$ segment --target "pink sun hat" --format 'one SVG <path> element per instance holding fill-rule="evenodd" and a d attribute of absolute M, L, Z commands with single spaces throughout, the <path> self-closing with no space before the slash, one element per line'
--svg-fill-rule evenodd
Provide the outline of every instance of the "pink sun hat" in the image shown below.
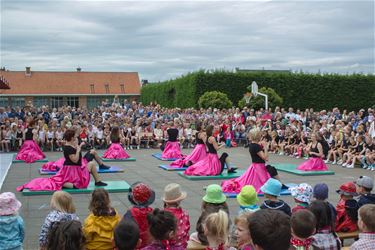
<path fill-rule="evenodd" d="M 10 215 L 15 214 L 19 210 L 22 205 L 20 201 L 18 201 L 14 193 L 10 192 L 5 192 L 0 194 L 0 216 Z"/>

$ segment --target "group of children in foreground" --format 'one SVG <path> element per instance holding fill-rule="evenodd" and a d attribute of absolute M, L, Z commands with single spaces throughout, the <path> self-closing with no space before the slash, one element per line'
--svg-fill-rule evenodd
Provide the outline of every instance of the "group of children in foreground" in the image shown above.
<path fill-rule="evenodd" d="M 237 196 L 239 210 L 232 224 L 227 203 L 227 198 L 219 185 L 213 184 L 207 187 L 206 194 L 202 199 L 201 213 L 196 226 L 196 232 L 190 235 L 190 221 L 188 212 L 181 207 L 181 203 L 188 195 L 182 190 L 179 184 L 173 183 L 166 185 L 162 199 L 165 205 L 162 209 L 150 207 L 155 199 L 155 192 L 147 184 L 139 182 L 133 184 L 128 194 L 128 199 L 132 205 L 122 218 L 111 205 L 109 195 L 106 190 L 99 188 L 93 192 L 89 206 L 90 213 L 81 225 L 71 195 L 63 191 L 56 191 L 51 198 L 51 210 L 43 223 L 39 237 L 40 248 L 49 250 L 114 249 L 120 250 L 143 249 L 149 250 L 158 249 L 178 250 L 187 248 L 189 241 L 204 245 L 206 249 L 213 250 L 237 249 L 242 250 L 301 249 L 305 250 L 318 249 L 341 249 L 341 243 L 336 232 L 345 232 L 360 231 L 359 238 L 350 249 L 375 249 L 375 195 L 371 193 L 373 181 L 370 177 L 362 176 L 355 182 L 349 182 L 341 185 L 337 192 L 341 196 L 336 208 L 328 202 L 328 185 L 319 183 L 313 187 L 305 183 L 289 188 L 296 204 L 293 208 L 279 198 L 282 183 L 275 179 L 269 179 L 261 189 L 265 196 L 265 201 L 259 206 L 256 192 L 253 186 L 244 186 Z M 21 204 L 12 192 L 0 193 L 0 249 L 22 249 L 24 236 L 24 227 L 23 220 L 18 214 Z"/>

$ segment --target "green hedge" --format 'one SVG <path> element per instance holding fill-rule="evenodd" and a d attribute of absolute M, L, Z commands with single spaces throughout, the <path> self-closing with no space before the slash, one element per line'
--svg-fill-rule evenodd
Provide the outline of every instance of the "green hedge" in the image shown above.
<path fill-rule="evenodd" d="M 142 88 L 141 93 L 141 101 L 147 104 L 152 101 L 156 101 L 166 107 L 179 107 L 183 108 L 192 107 L 198 107 L 198 100 L 201 95 L 208 91 L 219 91 L 227 94 L 229 99 L 236 104 L 242 98 L 247 86 L 251 85 L 252 81 L 256 81 L 259 87 L 269 87 L 274 89 L 283 99 L 283 106 L 303 109 L 311 107 L 315 109 L 330 109 L 337 106 L 341 109 L 356 110 L 369 107 L 375 105 L 375 75 L 354 74 L 350 75 L 326 74 L 322 75 L 318 74 L 294 73 L 274 73 L 256 72 L 246 73 L 240 72 L 236 73 L 224 71 L 216 71 L 212 72 L 198 71 L 176 79 L 156 84 L 149 84 Z"/>

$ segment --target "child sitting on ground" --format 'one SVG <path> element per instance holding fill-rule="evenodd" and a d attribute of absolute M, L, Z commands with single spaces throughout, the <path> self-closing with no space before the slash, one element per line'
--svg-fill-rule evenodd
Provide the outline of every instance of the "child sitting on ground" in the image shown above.
<path fill-rule="evenodd" d="M 316 220 L 315 216 L 312 212 L 307 209 L 303 209 L 293 213 L 291 217 L 291 230 L 292 236 L 291 241 L 292 249 L 299 250 L 312 250 L 317 248 L 311 245 L 313 240 L 311 237 L 315 233 L 316 227 Z"/>
<path fill-rule="evenodd" d="M 236 199 L 240 206 L 239 213 L 240 214 L 244 212 L 254 212 L 260 209 L 257 203 L 259 201 L 255 188 L 251 185 L 246 185 L 244 186 L 243 186 L 240 192 L 237 196 Z"/>
<path fill-rule="evenodd" d="M 128 210 L 124 216 L 123 220 L 132 220 L 136 222 L 139 227 L 141 243 L 139 247 L 140 248 L 147 246 L 150 242 L 149 230 L 149 226 L 147 218 L 147 215 L 152 213 L 153 209 L 149 207 L 155 200 L 155 192 L 149 186 L 145 184 L 140 182 L 135 182 L 131 187 L 128 194 L 128 199 L 133 206 Z"/>
<path fill-rule="evenodd" d="M 187 241 L 189 240 L 189 234 L 190 226 L 189 215 L 187 210 L 183 210 L 180 205 L 181 201 L 185 199 L 188 193 L 181 191 L 180 185 L 175 183 L 171 183 L 166 186 L 164 190 L 164 195 L 162 199 L 164 202 L 164 210 L 172 213 L 176 217 L 177 221 L 177 228 L 175 237 L 169 242 L 173 246 L 180 246 L 186 249 L 187 245 Z"/>
<path fill-rule="evenodd" d="M 141 242 L 140 238 L 140 234 L 138 225 L 132 220 L 124 220 L 124 219 L 119 222 L 114 231 L 114 235 L 113 244 L 114 247 L 113 250 L 133 250 L 140 246 Z"/>
<path fill-rule="evenodd" d="M 208 243 L 208 247 L 206 247 L 206 250 L 219 250 L 236 249 L 231 247 L 227 247 L 229 236 L 229 221 L 228 214 L 222 210 L 217 211 L 219 212 L 212 213 L 206 217 L 203 226 L 205 235 L 207 239 Z"/>
<path fill-rule="evenodd" d="M 0 194 L 0 248 L 5 250 L 10 249 L 22 249 L 23 245 L 24 236 L 25 236 L 23 219 L 18 214 L 19 209 L 23 205 L 17 199 L 14 193 L 10 192 L 5 192 Z"/>
<path fill-rule="evenodd" d="M 357 202 L 352 198 L 357 195 L 356 193 L 356 185 L 352 182 L 348 182 L 341 185 L 339 190 L 335 191 L 340 195 L 340 199 L 336 207 L 337 214 L 336 218 L 335 231 L 338 232 L 353 232 L 357 230 L 357 216 L 358 206 Z"/>
<path fill-rule="evenodd" d="M 85 245 L 85 239 L 84 235 L 82 231 L 82 227 L 81 222 L 74 220 L 67 221 L 63 220 L 55 223 L 52 227 L 48 235 L 48 244 L 46 250 L 84 250 L 85 248 L 84 243 Z"/>
<path fill-rule="evenodd" d="M 150 244 L 142 249 L 143 250 L 181 250 L 186 249 L 186 247 L 178 246 L 174 246 L 170 245 L 169 241 L 173 238 L 176 231 L 177 224 L 175 216 L 171 213 L 167 211 L 159 210 L 157 207 L 152 214 L 148 214 L 147 219 L 149 226 L 149 230 L 153 240 Z"/>
<path fill-rule="evenodd" d="M 235 225 L 236 231 L 235 229 L 235 234 L 237 249 L 240 250 L 252 250 L 254 249 L 249 229 L 249 219 L 252 214 L 252 212 L 244 212 L 239 215 L 239 216 L 235 218 Z"/>
<path fill-rule="evenodd" d="M 98 188 L 93 191 L 92 196 L 89 207 L 90 212 L 89 216 L 85 220 L 83 229 L 86 239 L 86 250 L 95 249 L 109 249 L 112 247 L 113 231 L 120 219 L 118 214 L 115 209 L 110 206 L 110 200 L 108 192 L 102 188 Z"/>
<path fill-rule="evenodd" d="M 358 212 L 358 226 L 361 232 L 359 235 L 359 240 L 352 244 L 353 245 L 349 248 L 352 250 L 373 250 L 375 246 L 375 204 L 366 204 L 361 207 Z"/>
<path fill-rule="evenodd" d="M 324 183 L 319 183 L 315 185 L 313 189 L 313 197 L 317 200 L 323 201 L 327 203 L 330 209 L 331 213 L 331 217 L 333 221 L 333 223 L 335 223 L 337 212 L 336 213 L 336 208 L 327 200 L 329 191 L 328 186 Z"/>
<path fill-rule="evenodd" d="M 291 215 L 291 209 L 289 205 L 282 200 L 278 199 L 278 196 L 280 196 L 280 194 L 282 186 L 281 182 L 273 178 L 269 178 L 267 182 L 261 187 L 261 191 L 263 192 L 266 199 L 260 207 L 262 209 L 280 210 L 289 216 Z"/>
<path fill-rule="evenodd" d="M 50 204 L 52 211 L 48 213 L 42 226 L 41 231 L 39 237 L 39 243 L 41 248 L 43 249 L 47 246 L 48 240 L 48 234 L 54 224 L 55 223 L 61 221 L 68 221 L 75 220 L 79 221 L 79 217 L 75 214 L 76 210 L 73 201 L 72 196 L 68 193 L 64 191 L 56 191 L 52 196 Z"/>
<path fill-rule="evenodd" d="M 305 209 L 307 208 L 311 201 L 312 196 L 313 194 L 313 190 L 311 186 L 309 184 L 305 183 L 302 183 L 294 187 L 289 188 L 289 189 L 291 192 L 292 198 L 293 196 L 295 203 L 296 201 L 296 206 L 292 208 L 292 213 L 294 213 L 300 210 Z"/>

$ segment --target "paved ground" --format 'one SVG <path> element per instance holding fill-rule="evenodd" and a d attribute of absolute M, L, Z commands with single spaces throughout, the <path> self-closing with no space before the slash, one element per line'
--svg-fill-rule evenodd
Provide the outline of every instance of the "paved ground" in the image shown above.
<path fill-rule="evenodd" d="M 161 197 L 165 186 L 169 183 L 174 182 L 181 184 L 184 190 L 188 192 L 188 197 L 181 205 L 189 211 L 193 231 L 197 220 L 200 214 L 201 199 L 204 194 L 203 187 L 213 183 L 219 184 L 221 180 L 201 181 L 190 181 L 178 176 L 176 172 L 171 172 L 165 171 L 157 167 L 160 163 L 167 163 L 158 160 L 150 155 L 160 151 L 154 150 L 130 150 L 130 155 L 138 160 L 134 162 L 114 163 L 112 165 L 125 168 L 125 173 L 107 174 L 102 174 L 103 180 L 125 180 L 130 184 L 136 181 L 142 181 L 147 183 L 155 189 L 157 197 L 153 207 L 162 207 Z M 49 210 L 49 206 L 50 196 L 24 196 L 20 193 L 16 193 L 17 197 L 22 203 L 22 208 L 19 213 L 23 218 L 25 222 L 26 234 L 24 249 L 38 249 L 38 236 L 40 229 L 42 223 Z M 330 201 L 335 205 L 338 200 L 338 196 L 334 191 L 341 183 L 354 180 L 361 175 L 369 175 L 373 177 L 374 173 L 366 170 L 358 169 L 344 169 L 340 167 L 331 165 L 330 169 L 335 171 L 336 175 L 303 177 L 280 172 L 280 176 L 285 183 L 297 183 L 306 182 L 312 185 L 320 182 L 324 182 L 328 184 L 330 188 Z M 22 163 L 12 165 L 5 180 L 1 192 L 10 191 L 15 192 L 16 187 L 36 177 L 40 177 L 38 170 L 42 163 L 26 164 Z M 243 169 L 247 168 L 250 163 L 250 156 L 247 149 L 243 148 L 235 148 L 226 150 L 229 153 L 232 163 Z M 74 200 L 77 210 L 78 215 L 82 222 L 88 214 L 88 207 L 90 194 L 74 194 Z M 110 194 L 112 204 L 119 212 L 122 216 L 130 204 L 125 193 L 118 193 L 116 194 Z M 304 160 L 290 158 L 285 156 L 270 155 L 270 163 L 285 163 L 287 162 L 297 164 Z M 232 217 L 237 213 L 238 207 L 236 199 L 228 199 L 229 208 Z M 50 160 L 55 160 L 61 157 L 62 153 L 55 152 L 51 153 L 46 152 L 47 155 Z M 289 196 L 281 197 L 292 206 L 294 206 L 293 199 Z M 189 153 L 190 150 L 184 150 L 184 153 Z M 261 203 L 264 198 L 260 198 Z"/>

